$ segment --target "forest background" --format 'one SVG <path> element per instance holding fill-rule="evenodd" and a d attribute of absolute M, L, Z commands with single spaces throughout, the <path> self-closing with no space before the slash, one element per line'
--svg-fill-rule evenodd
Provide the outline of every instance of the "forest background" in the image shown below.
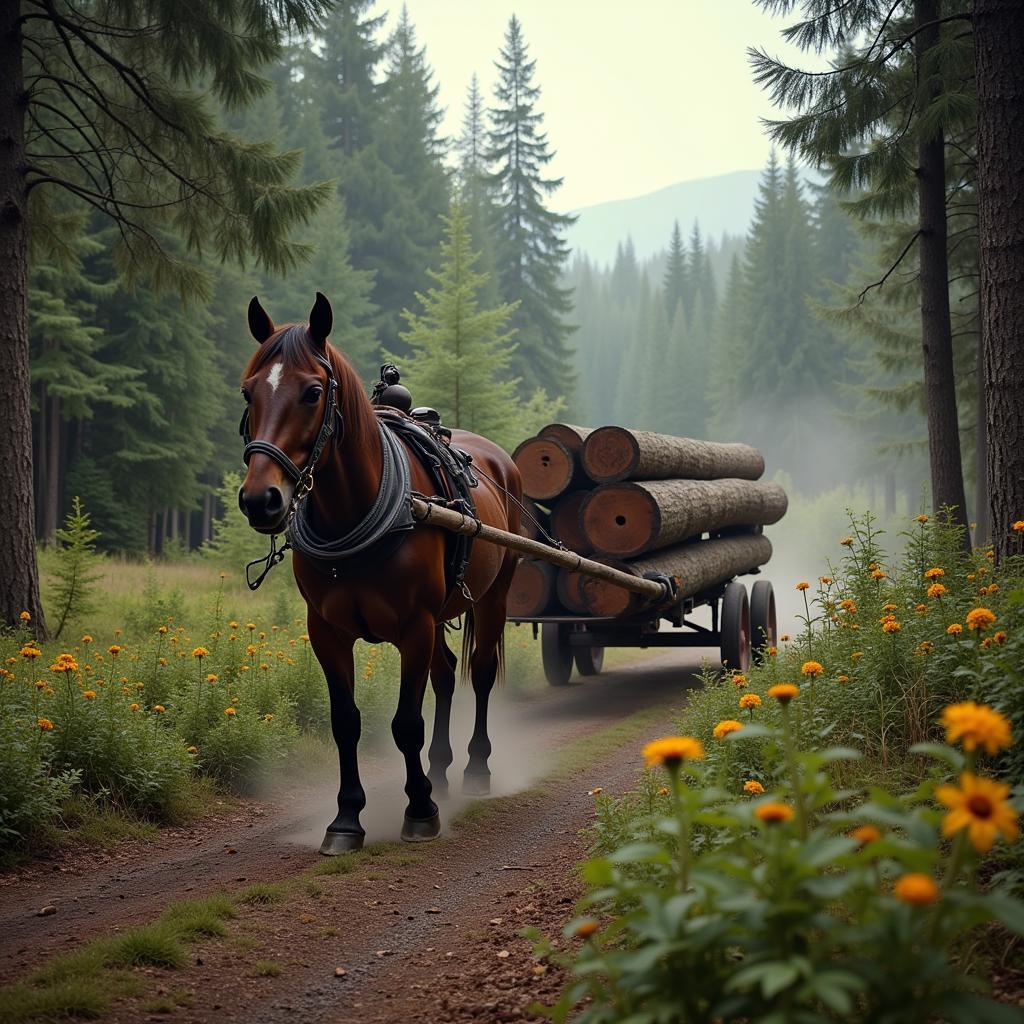
<path fill-rule="evenodd" d="M 789 160 L 773 157 L 763 171 L 748 234 L 706 237 L 699 221 L 664 223 L 665 250 L 640 259 L 625 236 L 611 265 L 598 264 L 565 243 L 573 218 L 558 211 L 558 180 L 544 176 L 554 148 L 543 131 L 542 70 L 531 59 L 523 26 L 513 16 L 495 58 L 492 88 L 471 81 L 459 137 L 441 137 L 437 83 L 406 11 L 390 33 L 372 0 L 342 0 L 312 34 L 291 41 L 262 71 L 274 86 L 241 111 L 220 111 L 223 124 L 240 138 L 292 152 L 298 186 L 325 186 L 326 199 L 299 234 L 311 257 L 287 274 L 265 275 L 209 259 L 210 288 L 204 297 L 130 286 L 117 271 L 117 227 L 96 212 L 70 242 L 70 261 L 34 260 L 29 281 L 37 535 L 50 543 L 75 496 L 80 497 L 105 548 L 156 556 L 209 542 L 216 518 L 231 513 L 224 484 L 239 467 L 237 376 L 252 350 L 242 310 L 255 292 L 279 323 L 304 319 L 317 289 L 331 297 L 335 313 L 334 339 L 370 383 L 384 357 L 397 360 L 418 404 L 436 405 L 447 422 L 477 430 L 510 447 L 553 417 L 591 425 L 609 422 L 697 437 L 748 441 L 765 450 L 769 471 L 807 499 L 828 492 L 835 514 L 845 502 L 896 513 L 930 506 L 915 260 L 909 257 L 877 288 L 912 227 L 913 211 L 865 209 L 862 192 L 827 187 Z M 976 473 L 979 431 L 977 234 L 970 156 L 951 165 L 951 298 L 962 442 L 968 481 L 978 482 L 979 540 L 985 533 L 984 474 Z M 458 289 L 480 315 L 475 335 L 454 336 L 445 318 Z M 453 407 L 451 381 L 463 377 L 477 398 L 464 408 Z"/>

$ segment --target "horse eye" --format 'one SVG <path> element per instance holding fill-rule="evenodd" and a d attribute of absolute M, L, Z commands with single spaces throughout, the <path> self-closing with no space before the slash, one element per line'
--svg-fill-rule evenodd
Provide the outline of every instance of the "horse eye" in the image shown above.
<path fill-rule="evenodd" d="M 301 400 L 302 404 L 316 404 L 319 400 L 323 392 L 323 388 L 317 384 L 309 387 L 303 395 Z"/>

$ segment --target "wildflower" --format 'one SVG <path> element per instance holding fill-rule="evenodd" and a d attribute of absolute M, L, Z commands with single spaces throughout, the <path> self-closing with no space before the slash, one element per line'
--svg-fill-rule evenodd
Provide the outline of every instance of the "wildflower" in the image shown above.
<path fill-rule="evenodd" d="M 168 627 L 165 625 L 160 625 L 157 629 L 157 633 L 162 636 L 168 634 Z"/>
<path fill-rule="evenodd" d="M 20 620 L 24 623 L 31 621 L 31 614 L 26 610 L 22 610 L 19 615 Z"/>
<path fill-rule="evenodd" d="M 878 841 L 882 838 L 882 833 L 875 825 L 861 825 L 850 833 L 851 838 L 855 839 L 862 847 Z"/>
<path fill-rule="evenodd" d="M 713 734 L 716 739 L 723 740 L 730 734 L 742 730 L 742 723 L 735 720 L 722 720 L 713 728 Z"/>
<path fill-rule="evenodd" d="M 233 706 L 239 702 L 239 698 L 237 696 L 233 696 L 235 697 L 232 697 L 230 702 Z"/>
<path fill-rule="evenodd" d="M 900 623 L 894 619 L 892 619 L 883 623 L 882 628 L 883 632 L 890 634 L 899 632 L 902 628 Z"/>
<path fill-rule="evenodd" d="M 43 679 L 37 679 L 34 684 L 37 690 L 43 690 L 47 689 L 47 685 Z"/>
<path fill-rule="evenodd" d="M 837 681 L 841 683 L 845 683 L 850 681 L 849 675 L 845 674 L 839 674 L 837 677 Z"/>
<path fill-rule="evenodd" d="M 236 709 L 232 706 L 230 706 L 223 711 L 226 716 L 232 717 L 236 715 Z"/>
<path fill-rule="evenodd" d="M 264 721 L 270 723 L 273 719 L 273 715 L 269 713 L 263 716 Z"/>
<path fill-rule="evenodd" d="M 38 718 L 37 723 L 39 729 L 43 731 L 52 731 L 54 727 L 53 722 L 47 718 Z"/>
<path fill-rule="evenodd" d="M 579 923 L 574 930 L 574 934 L 582 938 L 588 938 L 598 931 L 599 925 L 597 921 L 591 918 L 586 918 Z"/>
<path fill-rule="evenodd" d="M 791 639 L 789 634 L 781 634 L 779 638 L 781 642 L 787 642 Z"/>
<path fill-rule="evenodd" d="M 748 681 L 745 675 L 740 673 L 732 675 L 732 684 L 738 688 L 742 688 L 748 685 Z"/>
<path fill-rule="evenodd" d="M 663 765 L 670 768 L 677 766 L 684 760 L 698 760 L 704 758 L 704 747 L 700 740 L 693 737 L 683 736 L 674 736 L 661 738 L 650 742 L 645 745 L 642 752 L 648 767 Z"/>
<path fill-rule="evenodd" d="M 771 824 L 789 821 L 794 815 L 794 809 L 788 805 L 778 802 L 767 802 L 756 807 L 754 812 L 756 817 L 763 822 Z"/>
<path fill-rule="evenodd" d="M 960 778 L 960 786 L 944 785 L 936 789 L 936 798 L 950 809 L 942 823 L 942 835 L 949 837 L 965 829 L 969 840 L 979 853 L 988 853 L 999 833 L 1011 844 L 1020 834 L 1016 813 L 1008 804 L 1009 785 L 990 779 L 976 776 L 965 771 Z"/>
<path fill-rule="evenodd" d="M 981 588 L 979 592 L 983 592 L 989 594 L 995 593 L 1000 589 L 998 583 L 990 583 L 987 588 Z"/>
<path fill-rule="evenodd" d="M 204 647 L 200 646 L 193 649 L 192 654 L 193 658 L 201 658 L 209 656 L 209 651 Z"/>
<path fill-rule="evenodd" d="M 238 628 L 238 622 L 234 620 L 230 620 L 228 624 L 230 629 L 234 630 Z"/>
<path fill-rule="evenodd" d="M 801 673 L 806 676 L 816 677 L 822 673 L 823 667 L 819 662 L 813 661 L 808 661 L 802 664 Z"/>
<path fill-rule="evenodd" d="M 801 581 L 796 584 L 795 589 L 798 591 L 806 591 L 810 586 L 809 582 L 805 581 Z"/>
<path fill-rule="evenodd" d="M 937 567 L 933 567 L 926 570 L 923 575 L 925 579 L 936 579 L 944 576 L 945 574 L 944 569 Z"/>
<path fill-rule="evenodd" d="M 164 713 L 166 709 L 163 705 L 158 704 L 153 707 L 153 711 L 156 713 Z"/>
<path fill-rule="evenodd" d="M 665 796 L 669 795 L 669 788 L 663 786 L 658 789 L 657 794 L 660 796 Z"/>
<path fill-rule="evenodd" d="M 52 672 L 78 672 L 79 666 L 73 655 L 66 653 L 62 653 L 57 656 L 55 663 L 50 666 Z"/>
<path fill-rule="evenodd" d="M 850 614 L 856 613 L 857 609 L 856 603 L 851 599 L 845 599 L 840 602 L 840 607 L 845 611 Z"/>
<path fill-rule="evenodd" d="M 166 666 L 168 662 L 167 661 L 166 657 L 160 657 L 158 660 L 158 664 L 161 666 Z"/>
<path fill-rule="evenodd" d="M 23 658 L 30 660 L 37 658 L 42 654 L 37 648 L 27 645 L 26 645 L 21 648 L 20 653 Z"/>
<path fill-rule="evenodd" d="M 915 604 L 915 611 L 920 614 L 926 614 L 928 609 L 926 605 L 922 603 Z"/>
<path fill-rule="evenodd" d="M 826 576 L 819 577 L 819 582 L 824 585 L 830 585 L 833 581 L 832 577 Z"/>
<path fill-rule="evenodd" d="M 260 669 L 265 671 L 270 669 L 270 665 L 267 663 L 261 663 L 259 666 Z"/>
<path fill-rule="evenodd" d="M 778 648 L 774 646 L 770 646 L 765 649 L 765 653 L 770 657 L 776 657 L 778 653 Z"/>
<path fill-rule="evenodd" d="M 888 603 L 883 606 L 883 611 L 887 613 L 896 611 L 898 606 L 893 603 Z"/>
<path fill-rule="evenodd" d="M 946 632 L 948 635 L 957 636 L 963 633 L 963 626 L 958 623 L 953 623 L 947 627 Z"/>
<path fill-rule="evenodd" d="M 741 709 L 749 709 L 761 706 L 762 702 L 760 696 L 753 693 L 749 693 L 741 696 L 739 700 L 739 705 Z"/>
<path fill-rule="evenodd" d="M 96 698 L 96 691 L 90 689 L 86 690 L 82 693 L 83 698 L 88 700 Z"/>
<path fill-rule="evenodd" d="M 918 646 L 921 651 L 926 654 L 930 652 L 934 645 L 929 641 L 926 640 L 921 642 Z"/>
<path fill-rule="evenodd" d="M 799 695 L 799 687 L 791 683 L 784 682 L 773 686 L 768 689 L 767 695 L 779 701 L 784 706 Z"/>
<path fill-rule="evenodd" d="M 991 707 L 971 701 L 948 705 L 942 712 L 940 722 L 946 730 L 946 742 L 952 744 L 960 742 L 969 753 L 980 747 L 991 756 L 1011 746 L 1013 742 L 1010 721 Z"/>
<path fill-rule="evenodd" d="M 255 645 L 249 644 L 246 648 L 246 652 L 247 656 L 252 657 L 256 654 L 258 649 Z"/>
<path fill-rule="evenodd" d="M 301 634 L 298 639 L 303 642 L 308 642 L 309 638 L 308 634 Z"/>
<path fill-rule="evenodd" d="M 880 580 L 886 577 L 886 573 L 880 569 L 876 569 L 872 570 L 870 574 L 872 578 L 876 580 Z"/>
<path fill-rule="evenodd" d="M 1007 636 L 1005 631 L 1000 630 L 995 633 L 992 638 L 993 642 L 998 645 L 1002 645 L 1006 642 Z"/>
<path fill-rule="evenodd" d="M 258 635 L 260 640 L 262 641 L 266 640 L 267 635 L 265 631 L 260 631 Z"/>
<path fill-rule="evenodd" d="M 245 628 L 251 632 L 256 629 L 255 623 L 247 622 Z"/>
<path fill-rule="evenodd" d="M 84 644 L 89 644 L 93 642 L 93 638 L 90 634 L 86 634 L 81 637 L 81 642 Z"/>
<path fill-rule="evenodd" d="M 206 682 L 213 683 L 218 681 L 218 675 L 213 673 L 208 673 L 206 677 Z"/>
<path fill-rule="evenodd" d="M 192 745 L 187 748 L 187 753 L 195 756 L 198 752 L 198 747 Z"/>
<path fill-rule="evenodd" d="M 140 704 L 134 702 L 129 705 L 130 711 L 136 711 L 140 710 Z"/>
<path fill-rule="evenodd" d="M 922 525 L 928 522 L 929 518 L 926 514 L 920 514 L 915 517 L 916 521 Z"/>
<path fill-rule="evenodd" d="M 921 873 L 909 873 L 901 876 L 896 882 L 893 888 L 893 893 L 900 901 L 913 905 L 929 905 L 935 902 L 939 896 L 939 889 L 933 878 L 929 875 Z"/>
<path fill-rule="evenodd" d="M 967 574 L 966 579 L 970 582 L 974 582 L 977 576 L 973 573 L 969 573 L 971 574 Z"/>
<path fill-rule="evenodd" d="M 743 786 L 743 791 L 752 795 L 760 795 L 764 793 L 764 787 L 758 780 L 747 780 Z"/>
<path fill-rule="evenodd" d="M 1020 534 L 1024 534 L 1024 520 L 1018 520 L 1013 523 L 1011 527 L 1013 531 Z"/>
<path fill-rule="evenodd" d="M 112 657 L 116 657 L 120 653 L 122 649 L 120 645 L 114 644 L 108 647 L 108 652 Z"/>
<path fill-rule="evenodd" d="M 839 543 L 843 546 L 851 547 L 853 545 L 854 539 L 853 537 L 847 536 L 840 539 Z"/>
<path fill-rule="evenodd" d="M 987 630 L 994 622 L 996 618 L 995 614 L 989 609 L 982 607 L 978 607 L 968 612 L 965 620 L 969 629 L 983 631 Z"/>

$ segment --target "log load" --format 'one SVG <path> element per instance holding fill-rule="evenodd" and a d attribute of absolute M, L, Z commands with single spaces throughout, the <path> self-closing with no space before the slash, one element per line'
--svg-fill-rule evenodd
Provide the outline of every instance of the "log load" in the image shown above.
<path fill-rule="evenodd" d="M 559 569 L 556 578 L 556 594 L 559 604 L 567 611 L 573 614 L 586 614 L 587 610 L 582 593 L 582 584 L 585 578 L 581 572 L 567 569 Z"/>
<path fill-rule="evenodd" d="M 788 502 L 784 489 L 775 483 L 737 479 L 701 480 L 670 479 L 602 485 L 584 495 L 579 514 L 579 527 L 589 551 L 626 558 L 674 544 L 702 533 L 728 527 L 769 525 L 778 522 L 786 512 Z M 572 548 L 568 534 L 557 533 Z M 560 526 L 552 519 L 557 532 Z"/>
<path fill-rule="evenodd" d="M 766 563 L 771 558 L 772 548 L 770 541 L 762 535 L 748 535 L 708 540 L 679 545 L 657 551 L 647 557 L 627 562 L 610 562 L 613 567 L 640 577 L 649 572 L 662 573 L 679 579 L 678 597 L 688 597 L 750 571 Z M 644 599 L 617 586 L 595 578 L 585 578 L 581 586 L 583 600 L 589 613 L 600 616 L 622 616 L 641 610 L 645 604 Z"/>
<path fill-rule="evenodd" d="M 577 482 L 585 479 L 576 456 L 560 441 L 551 437 L 534 437 L 523 442 L 514 451 L 513 460 L 519 470 L 525 495 L 534 500 L 546 502 L 566 492 Z"/>
<path fill-rule="evenodd" d="M 764 459 L 756 449 L 746 444 L 709 442 L 605 425 L 587 436 L 580 454 L 583 470 L 596 483 L 611 483 L 628 479 L 641 480 L 680 478 L 703 480 L 731 478 L 757 480 L 764 472 Z"/>
<path fill-rule="evenodd" d="M 577 490 L 568 493 L 559 498 L 552 510 L 550 523 L 553 535 L 569 548 L 577 553 L 586 555 L 594 551 L 594 546 L 581 527 L 581 508 L 592 492 Z"/>
<path fill-rule="evenodd" d="M 520 511 L 520 533 L 524 536 L 534 540 L 540 540 L 543 536 L 541 530 L 550 532 L 551 526 L 549 512 L 525 496 L 522 500 L 525 511 Z"/>
<path fill-rule="evenodd" d="M 539 430 L 537 436 L 552 438 L 563 444 L 571 453 L 576 454 L 580 451 L 587 437 L 593 432 L 593 428 L 581 427 L 569 424 L 559 423 L 551 423 Z"/>
<path fill-rule="evenodd" d="M 552 564 L 527 557 L 518 563 L 509 589 L 507 601 L 507 614 L 511 616 L 534 617 L 542 614 L 550 608 L 555 598 L 555 589 L 557 570 Z"/>

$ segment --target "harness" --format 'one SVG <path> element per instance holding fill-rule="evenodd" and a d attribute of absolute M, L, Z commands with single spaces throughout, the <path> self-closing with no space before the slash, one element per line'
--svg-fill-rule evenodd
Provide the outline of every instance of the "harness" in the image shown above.
<path fill-rule="evenodd" d="M 254 592 L 290 547 L 331 578 L 340 579 L 345 573 L 391 556 L 409 535 L 415 523 L 411 513 L 412 488 L 409 450 L 426 469 L 438 493 L 430 497 L 416 493 L 421 497 L 476 517 L 476 508 L 471 491 L 479 485 L 470 467 L 471 456 L 450 444 L 444 427 L 419 420 L 388 406 L 375 406 L 382 451 L 381 482 L 374 502 L 365 517 L 341 538 L 324 539 L 311 524 L 309 497 L 314 485 L 314 471 L 329 443 L 340 443 L 344 435 L 344 422 L 337 400 L 338 384 L 329 360 L 315 352 L 314 357 L 327 373 L 327 389 L 322 422 L 305 466 L 300 469 L 283 450 L 269 441 L 251 438 L 248 406 L 243 413 L 238 429 L 245 443 L 242 457 L 247 466 L 253 454 L 263 454 L 275 461 L 296 484 L 286 518 L 285 543 L 278 548 L 276 534 L 271 536 L 269 554 L 246 565 L 246 580 Z M 472 547 L 472 536 L 446 535 L 445 581 L 446 585 L 445 607 L 457 589 L 468 600 L 473 601 L 464 579 Z M 262 564 L 263 568 L 254 579 L 250 570 Z"/>

